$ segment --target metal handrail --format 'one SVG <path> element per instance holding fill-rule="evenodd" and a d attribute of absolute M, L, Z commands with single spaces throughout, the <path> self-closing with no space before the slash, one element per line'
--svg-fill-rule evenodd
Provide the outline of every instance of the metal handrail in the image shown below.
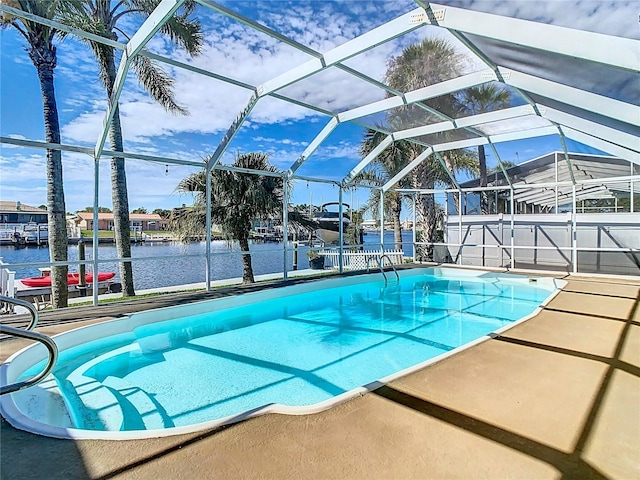
<path fill-rule="evenodd" d="M 15 305 L 24 307 L 28 309 L 32 317 L 31 323 L 27 326 L 26 330 L 30 331 L 34 329 L 37 325 L 38 321 L 38 312 L 34 305 L 30 303 L 23 300 L 18 299 L 11 297 L 0 295 L 0 302 L 6 303 L 10 303 Z"/>
<path fill-rule="evenodd" d="M 39 374 L 27 380 L 3 386 L 0 386 L 0 395 L 10 393 L 35 385 L 45 378 L 53 369 L 58 357 L 58 350 L 56 344 L 50 337 L 36 332 L 28 331 L 4 325 L 0 325 L 0 333 L 33 340 L 43 343 L 49 352 L 49 360 L 44 370 Z"/>
<path fill-rule="evenodd" d="M 397 279 L 397 283 L 399 283 L 399 275 L 392 260 L 391 259 L 387 254 L 384 254 L 377 258 L 380 265 L 381 269 L 383 269 L 382 262 L 383 264 L 382 259 L 387 258 L 392 269 L 395 274 Z"/>
<path fill-rule="evenodd" d="M 399 275 L 395 267 L 395 266 L 390 258 L 387 254 L 382 254 L 384 255 L 378 256 L 372 255 L 367 258 L 366 267 L 367 272 L 371 271 L 370 270 L 370 260 L 374 257 L 377 262 L 384 279 L 385 283 L 385 288 L 388 284 L 388 279 L 386 273 L 384 269 L 382 260 L 386 257 L 388 260 L 397 278 L 397 283 L 399 283 Z"/>
<path fill-rule="evenodd" d="M 4 296 L 0 296 L 0 301 L 16 305 L 23 306 L 28 309 L 32 316 L 32 320 L 26 330 L 21 329 L 0 324 L 0 333 L 22 338 L 34 340 L 44 344 L 49 353 L 49 360 L 44 370 L 37 375 L 27 380 L 8 385 L 0 386 L 0 395 L 10 393 L 35 385 L 45 378 L 53 369 L 58 357 L 58 348 L 54 341 L 49 337 L 41 333 L 30 331 L 37 326 L 38 318 L 38 313 L 33 305 L 22 300 Z"/>

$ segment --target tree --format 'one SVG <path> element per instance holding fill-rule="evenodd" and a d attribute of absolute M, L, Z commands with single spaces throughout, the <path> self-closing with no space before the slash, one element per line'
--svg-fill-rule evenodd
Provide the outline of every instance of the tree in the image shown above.
<path fill-rule="evenodd" d="M 78 8 L 65 17 L 65 22 L 81 30 L 113 40 L 118 40 L 118 32 L 126 37 L 121 27 L 137 16 L 143 18 L 152 13 L 160 0 L 121 0 L 115 3 L 108 0 L 82 0 L 82 8 Z M 124 157 L 114 157 L 111 161 L 112 198 L 114 214 L 114 231 L 118 257 L 131 258 L 129 210 Z M 138 55 L 132 59 L 132 66 L 141 84 L 150 95 L 168 111 L 175 114 L 187 114 L 187 110 L 176 103 L 172 89 L 173 81 L 159 66 L 146 57 Z M 195 7 L 195 3 L 188 0 L 160 29 L 171 41 L 192 55 L 199 54 L 202 43 L 201 24 L 189 18 Z M 115 51 L 113 47 L 81 38 L 81 40 L 89 44 L 99 64 L 101 78 L 106 90 L 107 98 L 111 98 L 116 78 Z M 112 151 L 124 152 L 121 122 L 117 104 L 109 130 L 109 140 Z M 131 261 L 119 264 L 123 296 L 135 296 Z"/>
<path fill-rule="evenodd" d="M 237 240 L 242 252 L 249 252 L 249 237 L 253 220 L 264 220 L 281 216 L 283 207 L 283 178 L 279 177 L 251 174 L 222 170 L 213 170 L 210 177 L 211 185 L 211 214 L 212 222 L 220 226 L 224 235 L 230 240 Z M 174 227 L 185 236 L 189 236 L 198 231 L 205 225 L 206 207 L 206 171 L 201 171 L 190 175 L 182 180 L 177 187 L 178 193 L 196 193 L 195 204 L 190 208 L 181 209 L 174 220 Z M 233 166 L 244 169 L 258 170 L 275 173 L 279 171 L 269 163 L 267 154 L 259 152 L 243 154 L 236 157 Z M 254 283 L 254 278 L 250 253 L 242 253 L 243 273 L 243 284 Z"/>
<path fill-rule="evenodd" d="M 155 214 L 159 215 L 162 219 L 169 219 L 169 218 L 171 215 L 171 210 L 165 209 L 157 208 L 155 209 L 154 209 L 152 213 Z"/>
<path fill-rule="evenodd" d="M 148 214 L 148 213 L 147 209 L 143 207 L 140 207 L 135 209 L 130 213 L 135 214 Z"/>
<path fill-rule="evenodd" d="M 106 207 L 100 207 L 99 205 L 98 209 L 98 213 L 112 213 L 112 210 Z M 93 213 L 94 209 L 92 206 L 89 206 L 79 211 Z"/>
<path fill-rule="evenodd" d="M 54 28 L 4 13 L 0 13 L 0 23 L 4 26 L 12 26 L 24 37 L 28 45 L 26 50 L 37 72 L 42 96 L 46 143 L 60 144 L 60 127 L 54 85 L 54 70 L 57 64 L 57 53 L 54 39 L 61 33 Z M 62 159 L 60 150 L 47 149 L 46 162 L 47 187 L 48 239 L 50 260 L 54 262 L 66 262 L 68 246 L 66 223 L 66 212 L 63 182 Z M 69 1 L 55 0 L 44 1 L 38 0 L 2 0 L 3 4 L 46 19 L 56 19 L 58 14 L 73 3 Z M 68 302 L 68 285 L 67 280 L 68 266 L 53 266 L 51 273 L 52 281 L 52 303 L 54 308 L 66 307 Z"/>
<path fill-rule="evenodd" d="M 467 89 L 462 95 L 460 100 L 463 111 L 473 115 L 480 114 L 508 107 L 510 100 L 510 92 L 504 88 L 495 84 L 484 84 L 480 86 Z M 486 187 L 488 182 L 487 175 L 487 169 L 484 145 L 477 146 L 478 152 L 480 187 Z M 486 191 L 481 191 L 480 198 L 481 214 L 488 214 L 488 197 Z"/>
<path fill-rule="evenodd" d="M 453 46 L 443 39 L 427 38 L 418 43 L 405 48 L 401 54 L 390 61 L 384 78 L 387 85 L 404 92 L 411 91 L 458 77 L 462 72 L 466 59 Z M 411 187 L 419 189 L 432 189 L 438 184 L 449 186 L 453 183 L 451 179 L 458 170 L 477 171 L 477 163 L 472 153 L 466 150 L 452 150 L 439 153 L 442 163 L 437 155 L 431 155 L 416 168 L 409 177 Z M 454 94 L 447 94 L 387 112 L 387 121 L 394 131 L 441 121 L 445 118 L 454 117 L 460 112 L 460 104 Z M 433 194 L 420 196 L 417 205 L 418 213 L 423 221 L 421 240 L 428 243 L 436 241 L 438 211 Z M 426 148 L 418 143 L 406 141 L 407 153 L 397 165 L 402 168 L 421 153 Z M 415 139 L 427 144 L 436 144 L 448 141 L 450 132 L 442 132 Z M 429 245 L 424 253 L 428 259 L 432 259 L 433 248 Z"/>
<path fill-rule="evenodd" d="M 405 167 L 414 155 L 414 147 L 404 139 L 393 143 L 382 152 L 374 161 L 369 168 L 356 178 L 357 181 L 367 183 L 381 187 L 385 184 Z M 401 222 L 402 196 L 396 192 L 389 190 L 384 197 L 384 211 L 391 216 L 394 227 L 394 241 L 396 249 L 402 249 L 402 226 Z M 360 147 L 360 154 L 363 158 L 376 148 L 387 135 L 372 129 L 367 129 Z M 380 207 L 380 195 L 378 191 L 371 190 L 371 195 L 367 205 L 372 212 L 375 218 Z M 406 177 L 393 187 L 409 187 L 409 179 Z"/>

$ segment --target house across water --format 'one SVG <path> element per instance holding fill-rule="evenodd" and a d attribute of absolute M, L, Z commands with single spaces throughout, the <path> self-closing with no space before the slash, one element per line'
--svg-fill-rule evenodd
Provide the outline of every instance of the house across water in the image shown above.
<path fill-rule="evenodd" d="M 0 201 L 0 225 L 3 230 L 9 229 L 13 230 L 13 227 L 29 223 L 43 224 L 47 224 L 47 210 L 41 208 L 23 204 L 19 201 Z"/>
<path fill-rule="evenodd" d="M 159 214 L 139 214 L 129 213 L 130 227 L 132 231 L 149 231 L 164 230 L 167 222 L 161 218 Z M 93 212 L 77 212 L 75 220 L 81 230 L 93 230 L 93 222 L 94 224 Z M 98 213 L 98 230 L 104 230 L 109 231 L 114 229 L 114 218 L 113 213 Z"/>
<path fill-rule="evenodd" d="M 47 210 L 41 208 L 23 204 L 19 201 L 0 201 L 0 244 L 6 245 L 13 244 L 46 244 L 47 238 Z"/>

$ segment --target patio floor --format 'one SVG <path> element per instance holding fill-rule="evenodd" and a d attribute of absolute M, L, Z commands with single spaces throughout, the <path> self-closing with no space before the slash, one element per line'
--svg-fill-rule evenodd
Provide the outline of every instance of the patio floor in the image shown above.
<path fill-rule="evenodd" d="M 83 479 L 269 478 L 280 479 L 321 478 L 466 479 L 487 478 L 640 479 L 640 281 L 620 279 L 597 279 L 568 276 L 568 285 L 538 316 L 490 340 L 379 389 L 324 412 L 306 416 L 267 415 L 216 430 L 166 438 L 135 441 L 73 441 L 49 439 L 18 431 L 1 420 L 0 473 L 2 479 Z M 95 309 L 73 309 L 88 321 L 66 323 L 64 314 L 44 314 L 42 332 L 51 334 L 123 314 L 131 306 L 113 304 L 97 310 L 103 317 L 95 319 Z M 0 356 L 2 360 L 25 344 L 20 340 L 0 341 Z"/>

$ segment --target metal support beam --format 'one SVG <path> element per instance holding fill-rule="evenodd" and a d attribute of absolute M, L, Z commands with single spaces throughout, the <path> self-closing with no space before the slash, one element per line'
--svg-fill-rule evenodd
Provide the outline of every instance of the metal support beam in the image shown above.
<path fill-rule="evenodd" d="M 377 158 L 379 154 L 387 148 L 393 141 L 393 135 L 389 135 L 384 139 L 360 162 L 358 164 L 352 171 L 347 174 L 343 180 L 343 183 L 346 184 L 350 183 L 356 175 L 357 175 L 368 165 Z"/>
<path fill-rule="evenodd" d="M 384 251 L 384 193 L 385 193 L 381 188 L 380 190 L 380 203 L 379 208 L 380 230 L 380 237 L 381 251 Z"/>
<path fill-rule="evenodd" d="M 568 127 L 563 127 L 563 131 L 566 137 L 584 144 L 598 149 L 620 158 L 628 161 L 633 164 L 640 165 L 640 153 L 628 149 L 604 140 Z"/>
<path fill-rule="evenodd" d="M 232 123 L 227 132 L 216 149 L 213 155 L 208 159 L 207 163 L 209 167 L 213 167 L 219 163 L 222 156 L 235 136 L 238 132 L 244 122 L 248 117 L 260 98 L 256 92 L 251 97 L 242 111 L 237 116 Z"/>
<path fill-rule="evenodd" d="M 99 158 L 94 158 L 94 190 L 93 213 L 93 224 L 92 239 L 93 243 L 92 247 L 93 263 L 93 273 L 94 271 L 92 292 L 93 294 L 93 307 L 98 306 L 99 300 L 98 278 L 99 266 L 98 260 L 99 258 L 99 207 L 99 179 L 100 175 L 99 170 L 100 162 Z"/>
<path fill-rule="evenodd" d="M 471 130 L 470 127 L 486 123 L 535 114 L 533 108 L 527 105 L 497 111 L 464 117 L 453 122 L 441 122 L 436 124 L 419 127 L 396 132 L 392 136 L 394 140 L 404 139 L 424 135 L 430 133 L 437 133 L 458 128 L 466 128 Z M 433 151 L 443 151 L 452 149 L 485 144 L 489 144 L 495 153 L 501 168 L 509 184 L 511 183 L 494 146 L 491 137 L 483 134 L 475 130 L 471 131 L 482 136 L 474 139 L 453 142 L 432 147 Z M 405 176 L 403 175 L 398 178 L 394 177 L 395 181 L 392 185 Z M 385 186 L 385 191 L 390 188 L 388 182 Z M 405 174 L 409 173 L 411 168 Z"/>
<path fill-rule="evenodd" d="M 570 105 L 627 123 L 631 125 L 640 126 L 640 117 L 637 106 L 607 97 L 589 92 L 531 75 L 500 67 L 500 69 L 508 78 L 505 83 L 528 92 L 534 93 Z"/>
<path fill-rule="evenodd" d="M 336 64 L 414 30 L 426 24 L 427 20 L 424 9 L 418 8 L 412 11 L 371 30 L 324 53 L 321 58 L 314 58 L 264 83 L 258 87 L 258 94 L 262 96 L 283 88 L 318 72 L 323 69 Z"/>
<path fill-rule="evenodd" d="M 130 64 L 130 60 L 125 51 L 119 64 L 111 95 L 108 101 L 107 110 L 104 117 L 102 129 L 99 136 L 94 149 L 94 158 L 100 158 L 108 135 L 113 117 L 118 106 L 120 95 L 124 85 Z"/>
<path fill-rule="evenodd" d="M 463 214 L 462 209 L 462 191 L 458 189 L 457 195 L 458 193 L 458 247 L 457 264 L 462 265 L 462 260 L 463 246 L 462 244 L 463 240 L 462 227 L 462 218 Z"/>
<path fill-rule="evenodd" d="M 430 3 L 432 9 L 444 9 L 444 14 L 438 24 L 444 28 L 498 40 L 527 47 L 614 66 L 637 72 L 639 63 L 640 41 L 612 36 L 508 17 Z M 592 48 L 583 48 L 589 44 Z"/>
<path fill-rule="evenodd" d="M 268 27 L 238 13 L 224 6 L 210 0 L 196 0 L 202 5 L 218 12 L 264 34 L 311 56 L 325 63 L 323 54 L 280 33 Z M 377 87 L 382 89 L 392 95 L 401 95 L 400 92 L 352 68 L 336 62 L 335 67 L 343 71 Z M 274 96 L 272 92 L 263 94 Z M 323 69 L 327 65 L 322 65 Z"/>
<path fill-rule="evenodd" d="M 289 193 L 288 176 L 283 174 L 282 178 L 283 184 L 283 220 L 282 218 L 283 226 L 283 279 L 285 282 L 288 278 L 288 268 L 287 264 L 288 250 L 288 215 Z"/>
<path fill-rule="evenodd" d="M 206 202 L 206 226 L 206 270 L 205 275 L 206 287 L 206 291 L 210 291 L 212 278 L 211 277 L 211 240 L 212 242 L 211 233 L 212 227 L 211 206 L 212 186 L 211 169 L 209 166 L 205 166 L 205 178 L 206 184 L 205 188 Z"/>
<path fill-rule="evenodd" d="M 383 191 L 386 192 L 390 189 L 397 183 L 405 177 L 412 171 L 430 155 L 434 152 L 432 148 L 429 148 L 425 150 L 386 183 L 382 188 Z"/>
<path fill-rule="evenodd" d="M 512 188 L 512 182 L 506 168 L 505 167 L 497 150 L 493 142 L 489 139 L 489 144 L 495 156 L 498 163 L 499 167 L 503 174 L 506 181 L 510 188 L 511 186 Z"/>
<path fill-rule="evenodd" d="M 343 255 L 344 253 L 344 242 L 343 207 L 343 187 L 341 184 L 339 187 L 339 194 L 338 203 L 339 201 L 338 214 L 339 218 L 338 222 L 339 228 L 339 273 L 342 274 L 343 273 L 344 259 Z"/>
<path fill-rule="evenodd" d="M 569 154 L 566 143 L 564 134 L 561 125 L 556 124 L 560 138 L 562 147 L 563 149 L 563 153 L 566 165 L 571 178 L 572 183 L 575 185 L 576 181 L 575 176 L 573 171 L 573 167 L 570 159 Z"/>
<path fill-rule="evenodd" d="M 317 149 L 322 143 L 333 131 L 338 125 L 339 121 L 336 117 L 332 117 L 322 130 L 312 141 L 289 169 L 288 174 L 290 176 L 294 175 L 302 166 L 306 161 Z"/>
<path fill-rule="evenodd" d="M 37 16 L 29 12 L 20 9 L 16 9 L 0 3 L 0 12 L 4 12 L 16 17 L 50 27 L 61 32 L 65 32 L 73 35 L 82 38 L 122 50 L 126 49 L 126 45 L 101 36 L 89 33 L 79 29 L 73 28 L 56 21 Z"/>
<path fill-rule="evenodd" d="M 24 147 L 31 148 L 46 149 L 66 151 L 81 153 L 83 153 L 93 157 L 94 150 L 90 148 L 71 145 L 52 143 L 47 142 L 0 136 L 0 144 L 7 144 Z"/>
<path fill-rule="evenodd" d="M 461 188 L 458 182 L 453 173 L 449 169 L 446 164 L 446 163 L 442 157 L 439 152 L 434 149 L 434 153 L 439 162 L 449 177 L 453 185 L 461 192 Z"/>

